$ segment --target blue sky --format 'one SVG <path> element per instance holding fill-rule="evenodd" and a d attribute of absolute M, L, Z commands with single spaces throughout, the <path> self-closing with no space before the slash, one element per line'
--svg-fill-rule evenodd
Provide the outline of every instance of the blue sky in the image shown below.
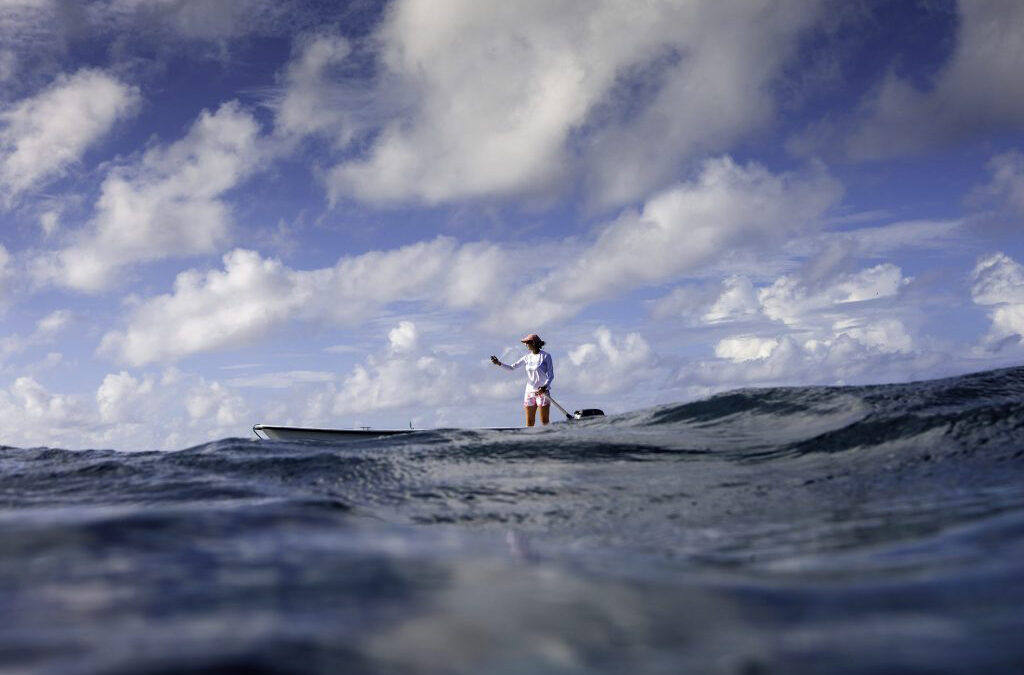
<path fill-rule="evenodd" d="M 0 366 L 1 443 L 16 446 L 178 448 L 226 436 L 245 436 L 255 422 L 325 426 L 463 426 L 519 424 L 522 378 L 489 366 L 489 354 L 515 359 L 523 333 L 540 332 L 556 360 L 556 398 L 569 408 L 598 407 L 617 413 L 748 386 L 875 383 L 927 378 L 1017 364 L 1024 356 L 1024 5 L 1015 2 L 665 1 L 629 3 L 576 0 L 505 3 L 471 0 L 308 2 L 281 0 L 4 0 L 0 2 Z"/>

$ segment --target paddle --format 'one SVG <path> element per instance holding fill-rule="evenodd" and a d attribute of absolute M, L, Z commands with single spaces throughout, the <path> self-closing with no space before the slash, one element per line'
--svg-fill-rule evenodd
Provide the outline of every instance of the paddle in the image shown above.
<path fill-rule="evenodd" d="M 558 402 L 554 400 L 550 393 L 547 394 L 548 399 L 565 415 L 568 420 L 572 420 L 575 418 L 567 412 Z"/>

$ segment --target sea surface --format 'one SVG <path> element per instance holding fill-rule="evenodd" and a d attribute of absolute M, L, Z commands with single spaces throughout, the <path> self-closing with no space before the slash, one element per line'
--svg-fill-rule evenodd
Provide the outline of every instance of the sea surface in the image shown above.
<path fill-rule="evenodd" d="M 514 432 L 439 430 L 341 445 L 228 439 L 174 452 L 124 453 L 113 450 L 0 449 L 0 673 L 482 673 L 734 673 L 740 675 L 820 673 L 1024 673 L 1024 367 L 936 381 L 886 386 L 753 389 L 584 422 Z"/>

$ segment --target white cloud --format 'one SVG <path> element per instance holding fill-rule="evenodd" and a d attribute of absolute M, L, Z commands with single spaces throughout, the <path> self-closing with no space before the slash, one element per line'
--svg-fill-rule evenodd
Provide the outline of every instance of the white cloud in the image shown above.
<path fill-rule="evenodd" d="M 669 294 L 654 301 L 651 305 L 651 313 L 653 317 L 660 320 L 680 317 L 688 319 L 692 323 L 699 323 L 710 307 L 722 295 L 723 284 L 689 284 L 674 288 Z"/>
<path fill-rule="evenodd" d="M 232 431 L 245 428 L 250 425 L 251 412 L 243 398 L 232 390 L 217 382 L 207 382 L 203 380 L 190 387 L 185 399 L 185 408 L 188 414 L 190 426 Z"/>
<path fill-rule="evenodd" d="M 741 319 L 755 314 L 757 310 L 757 298 L 753 285 L 748 278 L 732 276 L 723 281 L 721 294 L 711 305 L 702 318 L 705 322 L 712 323 Z"/>
<path fill-rule="evenodd" d="M 1014 215 L 1016 220 L 1024 216 L 1024 154 L 1019 151 L 1012 151 L 995 156 L 988 162 L 987 167 L 993 176 L 987 185 L 975 190 L 972 196 L 976 199 L 992 202 Z"/>
<path fill-rule="evenodd" d="M 779 346 L 779 340 L 771 338 L 762 338 L 754 336 L 738 336 L 720 340 L 715 347 L 715 355 L 719 358 L 726 359 L 736 362 L 742 362 L 768 358 Z"/>
<path fill-rule="evenodd" d="M 972 273 L 972 285 L 971 290 L 974 301 L 979 304 L 988 305 L 1024 303 L 1024 267 L 1008 256 L 1002 253 L 995 253 L 980 259 Z"/>
<path fill-rule="evenodd" d="M 22 447 L 41 445 L 74 449 L 111 447 L 122 450 L 177 449 L 229 436 L 248 435 L 254 415 L 248 404 L 238 393 L 221 383 L 207 380 L 195 374 L 170 369 L 160 373 L 133 374 L 123 371 L 106 375 L 92 396 L 53 393 L 32 377 L 20 377 L 7 389 L 0 389 L 0 414 L 5 420 L 2 443 Z"/>
<path fill-rule="evenodd" d="M 126 328 L 106 333 L 99 351 L 119 361 L 136 366 L 175 360 L 191 354 L 251 343 L 291 320 L 328 321 L 352 325 L 394 301 L 417 301 L 460 309 L 486 299 L 478 290 L 492 288 L 494 277 L 501 277 L 502 264 L 485 265 L 495 259 L 489 246 L 478 244 L 459 245 L 444 237 L 387 251 L 371 251 L 358 256 L 340 258 L 335 267 L 306 271 L 289 269 L 276 259 L 264 259 L 256 252 L 238 249 L 223 256 L 224 268 L 203 273 L 192 269 L 177 275 L 173 293 L 146 299 L 133 309 Z M 399 329 L 396 346 L 415 344 Z M 468 260 L 479 253 L 484 266 L 473 265 Z"/>
<path fill-rule="evenodd" d="M 494 402 L 499 401 L 513 424 L 520 420 L 519 404 L 522 388 L 522 379 L 507 377 L 480 355 L 470 356 L 452 354 L 435 339 L 425 340 L 445 333 L 446 327 L 402 321 L 382 330 L 380 346 L 356 364 L 337 374 L 323 372 L 323 376 L 288 384 L 289 396 L 277 396 L 260 415 L 278 424 L 345 427 L 367 424 L 386 427 L 403 426 L 410 420 L 418 427 L 460 426 L 491 423 L 495 416 Z M 413 334 L 420 336 L 414 344 L 404 339 Z M 240 378 L 242 386 L 247 386 L 251 378 Z M 396 349 L 396 338 L 402 348 Z"/>
<path fill-rule="evenodd" d="M 631 332 L 616 338 L 607 327 L 602 326 L 593 333 L 594 342 L 583 343 L 570 351 L 568 362 L 564 367 L 556 369 L 556 381 L 553 391 L 566 383 L 575 390 L 595 394 L 615 393 L 624 396 L 641 387 L 650 387 L 656 377 L 655 356 L 649 345 L 639 333 Z"/>
<path fill-rule="evenodd" d="M 248 343 L 292 319 L 327 321 L 350 324 L 395 301 L 413 301 L 457 310 L 484 309 L 489 325 L 532 330 L 554 318 L 563 319 L 590 302 L 607 299 L 639 286 L 661 283 L 698 268 L 724 253 L 782 241 L 790 233 L 806 231 L 835 199 L 839 188 L 822 173 L 774 175 L 755 165 L 739 166 L 724 158 L 708 163 L 699 178 L 653 198 L 640 214 L 628 213 L 602 229 L 594 242 L 567 265 L 560 250 L 577 252 L 578 242 L 548 241 L 543 257 L 527 246 L 500 247 L 484 242 L 459 245 L 444 237 L 387 251 L 373 251 L 342 259 L 332 268 L 298 272 L 250 251 L 236 250 L 224 257 L 224 271 L 188 271 L 178 276 L 173 293 L 143 300 L 133 309 L 125 327 L 106 334 L 99 351 L 132 366 L 174 360 L 190 354 Z M 723 299 L 714 312 L 736 312 L 743 297 Z"/>
<path fill-rule="evenodd" d="M 691 323 L 719 336 L 731 328 L 735 333 L 717 338 L 714 349 L 715 358 L 686 365 L 678 377 L 696 395 L 749 384 L 838 383 L 863 377 L 897 379 L 896 372 L 915 376 L 920 368 L 933 368 L 944 359 L 914 338 L 918 310 L 911 298 L 903 299 L 903 289 L 912 282 L 891 262 L 848 272 L 844 246 L 836 250 L 828 248 L 813 255 L 798 273 L 784 275 L 761 287 L 733 278 L 726 283 L 672 294 L 653 306 L 669 316 L 679 316 L 678 310 L 685 307 Z M 712 310 L 732 303 L 744 311 L 718 313 L 716 322 L 703 319 L 715 315 Z M 691 300 L 683 306 L 679 298 Z M 757 297 L 751 306 L 751 292 Z M 737 303 L 737 295 L 745 300 Z"/>
<path fill-rule="evenodd" d="M 581 0 L 533 1 L 497 5 L 460 0 L 420 3 L 402 0 L 393 4 L 374 37 L 382 70 L 367 96 L 345 84 L 345 75 L 325 76 L 347 50 L 343 41 L 322 37 L 301 46 L 287 72 L 278 123 L 280 128 L 324 134 L 336 140 L 351 137 L 353 117 L 363 121 L 353 127 L 372 143 L 365 155 L 336 164 L 327 181 L 333 199 L 349 196 L 372 202 L 411 202 L 433 204 L 487 197 L 549 197 L 581 179 L 596 203 L 615 206 L 641 197 L 669 183 L 686 161 L 724 148 L 772 119 L 774 104 L 769 85 L 795 50 L 798 36 L 816 20 L 821 7 L 811 0 L 774 3 L 758 1 L 726 6 L 713 0 L 683 3 L 664 0 L 628 5 Z"/>
<path fill-rule="evenodd" d="M 53 335 L 65 329 L 73 318 L 72 311 L 64 309 L 52 312 L 40 320 L 37 324 L 36 331 L 37 335 Z"/>
<path fill-rule="evenodd" d="M 85 68 L 71 75 L 62 75 L 45 90 L 0 112 L 0 195 L 8 205 L 21 193 L 49 178 L 59 175 L 69 166 L 80 159 L 85 151 L 108 133 L 116 122 L 129 116 L 139 108 L 139 91 L 96 69 Z"/>
<path fill-rule="evenodd" d="M 558 283 L 558 292 L 568 300 L 603 298 L 614 288 L 626 289 L 650 283 L 658 283 L 692 271 L 737 247 L 757 247 L 779 242 L 793 234 L 807 231 L 840 194 L 840 187 L 825 175 L 776 175 L 755 164 L 738 165 L 728 158 L 707 161 L 698 179 L 663 192 L 649 200 L 638 215 L 626 215 L 603 230 L 595 243 L 581 254 L 580 259 L 568 267 Z"/>
<path fill-rule="evenodd" d="M 96 398 L 100 419 L 106 423 L 145 423 L 152 413 L 157 411 L 147 409 L 146 400 L 153 392 L 156 385 L 155 379 L 148 375 L 141 380 L 122 370 L 120 373 L 106 375 L 96 393 Z"/>
<path fill-rule="evenodd" d="M 725 157 L 706 162 L 698 178 L 658 194 L 646 203 L 640 213 L 627 212 L 601 230 L 595 241 L 575 254 L 574 258 L 540 281 L 523 288 L 518 299 L 505 312 L 501 320 L 516 326 L 536 325 L 574 313 L 584 304 L 610 298 L 638 287 L 662 283 L 700 271 L 702 267 L 744 250 L 752 252 L 784 242 L 789 237 L 812 230 L 825 210 L 835 202 L 841 191 L 838 185 L 816 168 L 808 174 L 773 174 L 757 164 L 739 165 Z"/>
<path fill-rule="evenodd" d="M 836 322 L 831 329 L 836 338 L 848 337 L 868 348 L 884 352 L 909 353 L 913 351 L 913 340 L 906 327 L 902 321 L 896 318 L 884 318 L 875 320 L 855 318 L 847 318 Z"/>
<path fill-rule="evenodd" d="M 334 35 L 316 35 L 298 40 L 293 58 L 287 68 L 284 94 L 275 104 L 277 133 L 287 135 L 299 135 L 324 134 L 330 137 L 336 145 L 343 146 L 351 140 L 354 132 L 352 119 L 345 106 L 344 94 L 332 86 L 328 76 L 333 68 L 337 68 L 352 51 L 349 41 L 342 37 Z"/>
<path fill-rule="evenodd" d="M 388 335 L 391 351 L 394 353 L 407 353 L 416 349 L 418 345 L 419 334 L 415 324 L 410 321 L 401 321 L 395 328 L 390 331 Z"/>
<path fill-rule="evenodd" d="M 264 260 L 257 253 L 239 249 L 224 256 L 224 270 L 202 273 L 192 270 L 178 274 L 173 293 L 149 299 L 134 309 L 129 327 L 122 331 L 111 331 L 104 336 L 99 351 L 131 365 L 140 366 L 155 362 L 173 360 L 185 355 L 246 343 L 264 335 L 271 328 L 282 323 L 329 290 L 322 280 L 323 274 L 295 272 L 287 269 L 277 260 Z"/>
<path fill-rule="evenodd" d="M 677 373 L 677 383 L 701 396 L 745 386 L 791 386 L 795 384 L 843 384 L 857 382 L 897 382 L 919 377 L 921 372 L 943 372 L 943 367 L 949 367 L 949 357 L 939 352 L 926 352 L 893 348 L 888 340 L 902 331 L 895 323 L 879 327 L 878 331 L 892 331 L 880 348 L 877 342 L 870 344 L 879 335 L 869 336 L 867 343 L 856 338 L 847 331 L 825 340 L 805 339 L 789 335 L 773 338 L 750 336 L 747 344 L 738 343 L 724 345 L 717 358 L 688 363 Z M 877 329 L 867 328 L 866 334 L 875 333 Z"/>
<path fill-rule="evenodd" d="M 35 261 L 35 272 L 38 277 L 79 291 L 94 292 L 105 290 L 116 282 L 122 269 L 129 265 L 172 257 L 211 253 L 230 240 L 232 219 L 230 206 L 223 200 L 224 194 L 236 187 L 260 166 L 259 124 L 251 115 L 234 102 L 221 106 L 214 114 L 204 110 L 184 138 L 168 146 L 150 148 L 135 165 L 113 169 L 102 184 L 95 215 L 84 230 L 72 233 L 70 246 Z"/>
<path fill-rule="evenodd" d="M 864 106 L 864 119 L 847 140 L 848 153 L 856 158 L 883 158 L 949 143 L 981 133 L 991 133 L 995 130 L 1018 131 L 1024 128 L 1024 80 L 1020 76 L 1024 63 L 1024 4 L 999 0 L 959 0 L 959 20 L 956 47 L 950 60 L 935 77 L 932 86 L 924 91 L 891 74 Z"/>
<path fill-rule="evenodd" d="M 441 353 L 421 348 L 418 343 L 419 330 L 414 322 L 402 321 L 388 333 L 389 348 L 385 353 L 369 356 L 363 364 L 357 365 L 343 381 L 333 397 L 332 414 L 337 415 L 358 415 L 380 410 L 458 407 L 483 392 L 478 388 L 465 385 L 466 379 L 459 362 Z"/>
<path fill-rule="evenodd" d="M 40 215 L 39 224 L 44 237 L 48 238 L 54 235 L 58 230 L 60 226 L 60 212 L 56 210 L 49 210 Z"/>
<path fill-rule="evenodd" d="M 852 274 L 842 274 L 832 279 L 825 285 L 811 286 L 798 276 L 789 275 L 779 278 L 771 286 L 758 290 L 758 298 L 764 313 L 767 317 L 791 325 L 799 325 L 808 315 L 822 310 L 833 309 L 842 304 L 884 298 L 896 295 L 908 281 L 903 277 L 900 268 L 887 262 Z"/>
<path fill-rule="evenodd" d="M 53 444 L 55 439 L 67 438 L 90 429 L 94 424 L 87 400 L 80 397 L 52 393 L 32 377 L 18 377 L 8 389 L 0 389 L 0 416 L 5 420 L 4 443 L 25 446 Z"/>
<path fill-rule="evenodd" d="M 742 276 L 732 275 L 717 283 L 681 286 L 674 289 L 666 296 L 655 301 L 651 307 L 652 316 L 659 319 L 682 317 L 695 325 L 703 325 L 744 320 L 760 314 L 760 306 L 754 286 L 750 279 Z"/>
<path fill-rule="evenodd" d="M 992 307 L 990 314 L 992 325 L 986 340 L 988 345 L 998 348 L 1009 339 L 1016 338 L 1018 342 L 1024 341 L 1024 266 L 1002 253 L 995 253 L 980 260 L 973 271 L 971 292 L 975 303 Z"/>
<path fill-rule="evenodd" d="M 344 380 L 334 400 L 333 414 L 342 415 L 366 413 L 375 410 L 418 407 L 429 401 L 442 406 L 452 405 L 466 400 L 466 394 L 457 375 L 457 369 L 448 359 L 434 355 L 394 355 L 388 358 L 370 358 L 366 364 L 360 365 Z"/>
<path fill-rule="evenodd" d="M 795 339 L 790 348 L 816 355 L 822 349 L 852 341 L 862 348 L 887 353 L 893 352 L 906 353 L 913 351 L 913 340 L 905 324 L 906 308 L 892 303 L 911 280 L 903 276 L 900 268 L 889 262 L 854 272 L 835 272 L 824 278 L 817 276 L 813 264 L 804 270 L 812 275 L 785 275 L 757 291 L 761 314 L 765 318 L 784 325 L 765 326 L 764 330 L 771 336 L 765 339 L 780 344 L 778 336 L 789 336 Z M 734 344 L 731 351 L 719 355 L 732 359 L 734 354 L 744 354 L 752 358 L 764 358 L 775 350 L 752 347 L 758 338 L 752 338 L 755 342 Z"/>

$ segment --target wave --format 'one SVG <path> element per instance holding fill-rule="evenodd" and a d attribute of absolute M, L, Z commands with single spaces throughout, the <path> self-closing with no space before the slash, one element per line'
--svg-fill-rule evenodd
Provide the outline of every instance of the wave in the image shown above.
<path fill-rule="evenodd" d="M 866 458 L 896 452 L 926 462 L 956 457 L 1003 461 L 1024 459 L 1024 366 L 937 380 L 885 385 L 754 388 L 731 391 L 698 401 L 668 405 L 544 428 L 509 432 L 444 429 L 338 445 L 229 438 L 175 452 L 126 454 L 114 451 L 67 451 L 44 448 L 4 453 L 5 473 L 9 479 L 19 475 L 19 463 L 32 469 L 25 478 L 41 485 L 56 483 L 66 492 L 102 482 L 143 486 L 158 480 L 167 494 L 199 493 L 241 497 L 267 494 L 268 486 L 290 484 L 329 474 L 335 483 L 358 487 L 401 482 L 403 474 L 423 470 L 416 463 L 472 461 L 548 460 L 589 462 L 643 460 L 653 454 L 700 460 L 706 458 L 745 462 L 781 461 L 792 457 L 853 455 Z"/>
<path fill-rule="evenodd" d="M 890 450 L 900 444 L 933 448 L 936 454 L 965 456 L 985 452 L 990 458 L 1019 459 L 1024 453 L 1024 366 L 936 380 L 889 385 L 747 389 L 732 391 L 695 402 L 662 406 L 613 418 L 607 422 L 615 427 L 661 432 L 679 439 L 699 440 L 709 452 L 725 453 L 734 458 L 763 460 L 816 453 L 837 453 L 854 450 L 868 452 L 874 449 Z"/>

